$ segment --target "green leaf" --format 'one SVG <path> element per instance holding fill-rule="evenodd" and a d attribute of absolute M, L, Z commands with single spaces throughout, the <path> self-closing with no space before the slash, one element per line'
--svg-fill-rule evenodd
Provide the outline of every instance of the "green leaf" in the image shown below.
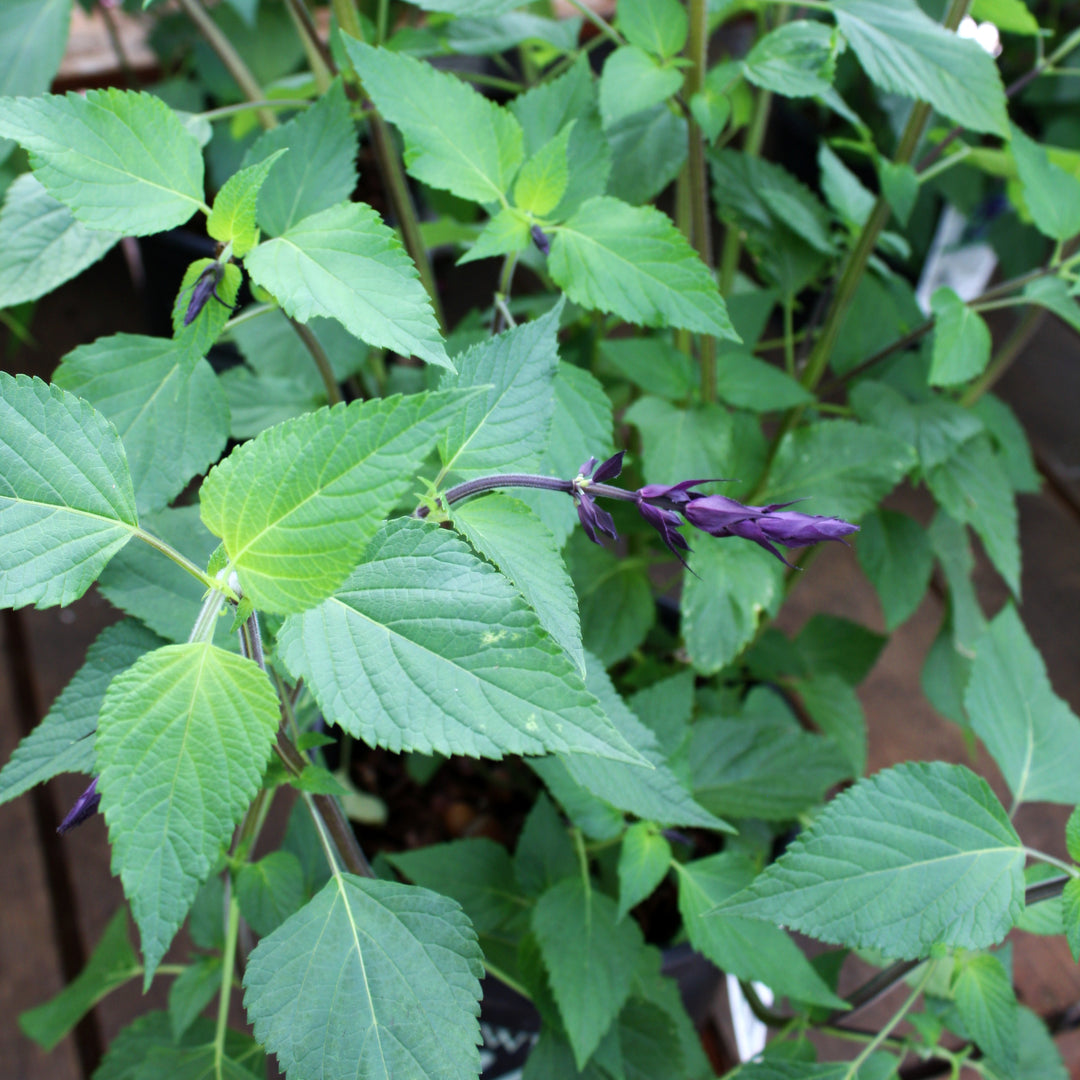
<path fill-rule="evenodd" d="M 730 826 L 694 800 L 689 791 L 668 766 L 653 734 L 627 707 L 596 657 L 587 654 L 588 666 L 587 687 L 598 699 L 604 711 L 619 733 L 643 760 L 636 763 L 602 760 L 582 754 L 564 753 L 559 756 L 573 779 L 584 789 L 604 802 L 641 819 L 667 825 L 709 828 L 729 832 Z"/>
<path fill-rule="evenodd" d="M 930 303 L 935 319 L 931 367 L 928 380 L 931 386 L 950 386 L 967 381 L 982 373 L 989 361 L 992 341 L 989 329 L 980 315 L 961 300 L 952 289 L 944 286 L 935 291 Z"/>
<path fill-rule="evenodd" d="M 602 386 L 589 371 L 563 362 L 556 370 L 554 382 L 555 406 L 547 443 L 536 471 L 545 475 L 569 478 L 576 475 L 582 462 L 592 455 L 603 461 L 612 451 L 612 403 Z M 554 534 L 558 544 L 562 545 L 579 523 L 572 501 L 559 493 L 523 490 L 517 492 L 517 497 L 532 507 Z"/>
<path fill-rule="evenodd" d="M 203 1011 L 217 995 L 221 988 L 222 976 L 222 962 L 219 956 L 202 956 L 189 965 L 173 982 L 169 989 L 168 1003 L 170 1024 L 174 1041 L 179 1041 Z"/>
<path fill-rule="evenodd" d="M 1070 239 L 1080 231 L 1080 179 L 1049 160 L 1046 150 L 1027 136 L 1013 124 L 1010 146 L 1019 176 L 1025 203 L 1038 230 L 1052 239 L 1062 241 Z"/>
<path fill-rule="evenodd" d="M 849 229 L 856 231 L 865 225 L 875 205 L 876 197 L 826 144 L 822 142 L 818 152 L 818 163 L 821 174 L 822 189 L 829 203 Z"/>
<path fill-rule="evenodd" d="M 713 143 L 723 131 L 731 117 L 732 109 L 731 100 L 717 88 L 716 90 L 707 78 L 704 87 L 692 95 L 689 102 L 691 114 L 701 130 L 707 142 Z"/>
<path fill-rule="evenodd" d="M 53 198 L 32 174 L 26 173 L 15 179 L 7 189 L 3 209 L 0 213 L 0 308 L 8 308 L 42 297 L 98 261 L 121 238 L 117 234 L 102 230 L 90 229 L 75 218 L 67 206 Z"/>
<path fill-rule="evenodd" d="M 555 229 L 548 268 L 555 282 L 577 303 L 617 315 L 628 321 L 649 326 L 674 326 L 737 340 L 714 278 L 667 216 L 653 207 L 633 207 L 614 198 L 604 197 L 588 200 L 569 221 Z"/>
<path fill-rule="evenodd" d="M 1067 820 L 1065 830 L 1065 839 L 1067 851 L 1074 862 L 1080 862 L 1080 808 L 1075 808 Z"/>
<path fill-rule="evenodd" d="M 715 674 L 732 661 L 753 638 L 762 614 L 775 614 L 783 597 L 783 565 L 770 554 L 758 546 L 731 538 L 722 539 L 697 534 L 693 539 L 694 549 L 688 561 L 694 576 L 686 577 L 680 601 L 681 628 L 694 669 L 704 675 Z"/>
<path fill-rule="evenodd" d="M 302 906 L 306 897 L 303 870 L 296 856 L 286 851 L 274 851 L 255 862 L 244 864 L 236 878 L 237 897 L 242 915 L 256 935 L 265 937 L 272 933 Z"/>
<path fill-rule="evenodd" d="M 564 197 L 569 180 L 569 169 L 567 157 L 569 140 L 577 123 L 572 119 L 561 131 L 529 158 L 522 167 L 514 186 L 513 196 L 515 205 L 526 212 L 542 217 L 552 212 Z"/>
<path fill-rule="evenodd" d="M 764 982 L 778 995 L 832 1009 L 844 1007 L 789 936 L 777 927 L 751 919 L 716 910 L 717 906 L 751 884 L 754 878 L 755 864 L 749 856 L 726 852 L 710 857 L 676 865 L 678 881 L 678 907 L 689 939 L 694 948 L 725 971 L 741 979 Z"/>
<path fill-rule="evenodd" d="M 30 154 L 35 176 L 52 196 L 69 206 L 75 217 L 91 227 L 137 237 L 183 225 L 203 204 L 203 166 L 200 144 L 185 128 L 178 115 L 155 95 L 102 88 L 79 94 L 0 99 L 0 135 L 18 141 Z"/>
<path fill-rule="evenodd" d="M 738 1073 L 738 1080 L 850 1080 L 850 1065 L 843 1063 L 832 1064 L 828 1063 L 789 1062 L 778 1060 L 765 1060 L 748 1063 L 740 1067 Z"/>
<path fill-rule="evenodd" d="M 22 740 L 0 773 L 0 804 L 7 802 L 37 785 L 65 771 L 93 775 L 94 769 L 93 734 L 102 700 L 113 677 L 130 666 L 145 652 L 165 644 L 155 635 L 129 618 L 102 631 L 88 649 L 84 662 L 35 729 Z"/>
<path fill-rule="evenodd" d="M 990 21 L 1003 32 L 1037 36 L 1040 32 L 1039 24 L 1029 10 L 1023 0 L 974 0 L 971 10 L 972 17 L 979 22 Z"/>
<path fill-rule="evenodd" d="M 746 78 L 759 87 L 791 98 L 823 95 L 830 89 L 835 75 L 836 56 L 842 47 L 842 39 L 822 23 L 805 20 L 795 20 L 778 27 L 758 40 L 744 60 L 743 69 Z"/>
<path fill-rule="evenodd" d="M 275 296 L 287 314 L 303 323 L 315 316 L 337 319 L 352 334 L 374 346 L 390 349 L 405 356 L 416 355 L 428 362 L 452 370 L 429 299 L 419 279 L 418 272 L 394 232 L 386 226 L 372 208 L 361 203 L 344 203 L 310 216 L 293 225 L 278 238 L 263 242 L 248 255 L 244 263 L 253 280 Z"/>
<path fill-rule="evenodd" d="M 826 421 L 811 424 L 785 436 L 779 446 L 765 491 L 759 496 L 762 504 L 783 502 L 813 496 L 800 505 L 800 510 L 853 520 L 876 507 L 914 464 L 911 449 L 885 432 L 847 421 Z"/>
<path fill-rule="evenodd" d="M 925 476 L 927 485 L 939 504 L 956 520 L 971 525 L 982 541 L 989 558 L 1014 594 L 1019 594 L 1020 558 L 1017 509 L 1011 486 L 987 436 L 980 435 L 961 444 L 946 461 L 927 470 Z"/>
<path fill-rule="evenodd" d="M 304 110 L 288 122 L 262 134 L 246 153 L 243 160 L 244 169 L 272 160 L 273 164 L 258 193 L 257 218 L 259 224 L 269 235 L 280 235 L 305 218 L 349 200 L 357 184 L 358 137 L 341 81 L 336 79 L 311 108 Z M 290 151 L 279 159 L 275 156 L 283 149 Z"/>
<path fill-rule="evenodd" d="M 641 562 L 616 558 L 610 551 L 590 542 L 582 531 L 578 531 L 571 540 L 566 552 L 570 572 L 577 592 L 583 642 L 588 650 L 597 656 L 603 666 L 610 666 L 628 657 L 644 640 L 656 617 L 656 608 L 651 586 Z"/>
<path fill-rule="evenodd" d="M 118 333 L 78 347 L 65 357 L 53 376 L 55 384 L 88 401 L 117 428 L 124 445 L 140 513 L 160 509 L 182 491 L 191 478 L 203 472 L 222 454 L 228 435 L 228 410 L 223 392 L 209 364 L 189 348 L 170 339 Z"/>
<path fill-rule="evenodd" d="M 242 1050 L 253 1063 L 253 1068 L 226 1053 L 219 1059 L 215 1044 L 204 1040 L 202 1045 L 194 1046 L 156 1045 L 149 1049 L 144 1060 L 131 1076 L 131 1080 L 154 1080 L 166 1075 L 172 1080 L 251 1080 L 265 1075 L 265 1065 L 261 1049 L 251 1039 L 244 1039 Z M 239 1033 L 227 1032 L 227 1036 L 235 1033 L 240 1039 Z"/>
<path fill-rule="evenodd" d="M 688 34 L 688 21 L 685 9 L 675 0 L 625 0 L 617 12 L 617 26 L 631 44 L 661 57 L 670 57 L 679 53 L 686 42 Z"/>
<path fill-rule="evenodd" d="M 641 760 L 614 728 L 559 647 L 548 636 L 509 582 L 449 532 L 415 519 L 402 519 L 384 527 L 370 544 L 358 568 L 332 598 L 305 614 L 287 619 L 277 639 L 280 652 L 291 673 L 306 680 L 328 719 L 366 742 L 392 749 L 494 757 L 571 750 L 629 761 Z"/>
<path fill-rule="evenodd" d="M 724 349 L 717 360 L 717 395 L 732 406 L 756 412 L 769 412 L 807 404 L 813 401 L 813 395 L 796 380 L 780 369 L 759 359 L 748 352 L 737 349 Z"/>
<path fill-rule="evenodd" d="M 497 213 L 485 226 L 476 238 L 475 243 L 460 257 L 455 265 L 460 266 L 478 260 L 522 251 L 531 240 L 529 223 L 514 208 L 504 208 Z"/>
<path fill-rule="evenodd" d="M 65 50 L 71 18 L 72 0 L 9 0 L 0 9 L 0 94 L 15 94 L 34 97 L 47 92 L 58 70 Z M 0 158 L 7 155 L 0 147 Z"/>
<path fill-rule="evenodd" d="M 603 339 L 598 343 L 599 353 L 603 360 L 648 394 L 675 401 L 688 397 L 697 385 L 697 376 L 692 358 L 679 350 L 662 336 L 644 336 L 632 338 Z"/>
<path fill-rule="evenodd" d="M 910 164 L 902 163 L 895 163 L 884 157 L 879 157 L 877 162 L 881 191 L 891 207 L 899 223 L 906 228 L 917 199 L 920 188 L 918 176 Z"/>
<path fill-rule="evenodd" d="M 235 450 L 211 472 L 200 491 L 202 519 L 210 531 L 222 538 L 230 561 L 239 574 L 245 596 L 261 610 L 284 613 L 302 611 L 330 595 L 356 565 L 363 550 L 385 516 L 405 494 L 443 426 L 468 394 L 453 391 L 389 398 L 325 408 L 270 429 Z"/>
<path fill-rule="evenodd" d="M 64 390 L 23 375 L 13 377 L 0 371 L 0 505 L 5 543 L 0 548 L 0 605 L 6 607 L 67 605 L 86 592 L 110 558 L 129 540 L 137 525 L 135 499 L 123 445 L 114 427 L 90 405 Z"/>
<path fill-rule="evenodd" d="M 895 959 L 924 957 L 936 943 L 979 950 L 1002 940 L 1023 908 L 1023 845 L 987 783 L 964 767 L 936 762 L 902 764 L 859 782 L 832 801 L 781 858 L 721 909 L 733 914 L 774 921 L 832 943 L 875 949 Z"/>
<path fill-rule="evenodd" d="M 220 265 L 216 259 L 204 258 L 191 263 L 185 272 L 172 309 L 172 321 L 175 345 L 198 357 L 204 356 L 218 339 L 234 310 L 243 276 L 239 266 L 231 262 Z M 220 277 L 199 312 L 193 315 L 193 321 L 185 325 L 186 318 L 200 280 L 209 275 L 216 278 L 219 273 Z"/>
<path fill-rule="evenodd" d="M 985 1069 L 990 1080 L 1008 1080 L 1015 1076 L 1023 1077 L 1027 1080 L 1068 1080 L 1069 1075 L 1054 1039 L 1039 1016 L 1026 1007 L 1019 1006 L 1019 1049 L 1017 1070 L 1013 1073 L 1001 1072 L 995 1062 L 987 1062 Z"/>
<path fill-rule="evenodd" d="M 600 81 L 599 94 L 601 114 L 605 128 L 634 113 L 641 112 L 667 100 L 683 86 L 683 74 L 678 68 L 662 66 L 655 58 L 636 46 L 630 45 L 618 48 L 606 59 Z"/>
<path fill-rule="evenodd" d="M 1066 939 L 1074 960 L 1080 962 L 1080 879 L 1072 878 L 1066 883 L 1062 897 L 1062 920 L 1064 924 Z"/>
<path fill-rule="evenodd" d="M 1019 1009 L 1008 971 L 997 957 L 985 953 L 964 957 L 959 962 L 952 987 L 955 1002 L 966 1031 L 984 1053 L 1008 1074 L 1015 1074 L 1018 1065 Z"/>
<path fill-rule="evenodd" d="M 733 455 L 733 432 L 730 414 L 724 407 L 715 403 L 694 404 L 686 409 L 652 396 L 638 398 L 624 414 L 624 420 L 636 426 L 641 433 L 644 477 L 649 484 L 673 484 L 686 477 L 694 477 L 722 479 L 728 472 Z"/>
<path fill-rule="evenodd" d="M 984 632 L 986 621 L 971 576 L 975 566 L 966 528 L 944 511 L 939 511 L 932 522 L 928 533 L 934 552 L 941 564 L 949 591 L 954 650 L 968 662 L 973 658 L 976 639 Z M 964 677 L 963 686 L 968 681 Z"/>
<path fill-rule="evenodd" d="M 578 877 L 564 880 L 541 896 L 533 910 L 532 921 L 550 983 L 579 1070 L 583 1067 L 602 1039 L 629 996 L 634 972 L 645 945 L 641 932 L 634 920 L 617 921 L 615 902 Z"/>
<path fill-rule="evenodd" d="M 1023 290 L 1024 298 L 1047 309 L 1075 330 L 1080 332 L 1080 304 L 1070 291 L 1069 287 L 1063 279 L 1056 277 L 1045 277 L 1029 283 Z"/>
<path fill-rule="evenodd" d="M 797 635 L 795 643 L 807 669 L 814 673 L 834 673 L 852 686 L 856 686 L 866 678 L 888 641 L 887 637 L 845 618 L 819 613 L 810 618 Z"/>
<path fill-rule="evenodd" d="M 300 1075 L 336 1076 L 348 1074 L 360 1080 L 391 1080 L 406 1075 L 426 1080 L 452 1075 L 473 1075 L 479 1071 L 479 1009 L 481 956 L 472 927 L 455 902 L 425 889 L 346 875 L 331 880 L 316 897 L 253 950 L 244 975 L 245 1005 L 257 1040 L 276 1055 L 282 1071 Z"/>
<path fill-rule="evenodd" d="M 933 566 L 933 554 L 926 531 L 912 518 L 894 511 L 882 509 L 868 514 L 863 520 L 856 544 L 856 552 L 860 565 L 873 585 L 881 602 L 887 630 L 892 631 L 908 619 L 919 606 L 928 587 Z"/>
<path fill-rule="evenodd" d="M 201 882 L 207 878 L 238 820 L 257 790 L 280 720 L 277 699 L 264 672 L 253 662 L 207 644 L 169 645 L 146 654 L 113 680 L 102 704 L 95 745 L 102 811 L 108 824 L 113 853 L 112 868 L 120 877 L 142 937 L 146 986 L 184 918 Z"/>
<path fill-rule="evenodd" d="M 836 744 L 856 777 L 865 773 L 867 756 L 867 732 L 866 721 L 860 701 L 853 687 L 838 674 L 824 673 L 798 681 L 797 689 L 814 724 Z"/>
<path fill-rule="evenodd" d="M 509 107 L 524 131 L 524 152 L 532 157 L 552 142 L 563 129 L 573 122 L 573 128 L 566 149 L 568 176 L 567 188 L 558 205 L 551 213 L 552 220 L 563 220 L 573 214 L 585 200 L 603 194 L 611 168 L 611 152 L 601 127 L 597 102 L 597 90 L 587 58 L 582 56 L 565 74 L 548 82 L 540 83 L 511 101 Z"/>
<path fill-rule="evenodd" d="M 767 820 L 790 820 L 821 801 L 830 787 L 852 775 L 851 763 L 833 740 L 804 731 L 791 719 L 754 714 L 748 707 L 740 717 L 719 717 L 697 721 L 691 729 L 690 760 L 694 798 L 713 813 L 728 817 L 755 817 Z"/>
<path fill-rule="evenodd" d="M 563 879 L 579 873 L 579 861 L 565 821 L 545 792 L 540 792 L 525 821 L 514 852 L 513 865 L 514 876 L 522 889 L 531 896 L 537 896 Z"/>
<path fill-rule="evenodd" d="M 992 394 L 983 394 L 973 406 L 971 410 L 980 421 L 991 438 L 998 458 L 1014 490 L 1018 492 L 1036 494 L 1041 490 L 1042 481 L 1036 469 L 1030 445 L 1024 428 L 1010 406 Z"/>
<path fill-rule="evenodd" d="M 1076 805 L 1080 800 L 1080 779 L 1071 765 L 1080 750 L 1080 721 L 1063 700 L 1053 693 L 1043 660 L 1029 638 L 1014 607 L 1009 605 L 993 620 L 975 646 L 976 655 L 964 702 L 972 727 L 1000 767 L 1017 804 L 1026 801 L 1042 801 Z"/>
<path fill-rule="evenodd" d="M 19 1015 L 19 1026 L 23 1034 L 50 1052 L 60 1041 L 98 1001 L 139 973 L 138 958 L 130 942 L 127 913 L 122 907 L 112 917 L 80 975 L 49 1002 Z"/>
<path fill-rule="evenodd" d="M 210 237 L 224 244 L 232 244 L 233 257 L 241 257 L 253 248 L 259 239 L 259 230 L 256 224 L 256 207 L 261 189 L 277 160 L 287 151 L 283 148 L 255 164 L 234 173 L 219 190 L 207 223 L 207 231 Z"/>
<path fill-rule="evenodd" d="M 673 110 L 664 102 L 650 109 L 633 114 L 604 130 L 602 137 L 608 145 L 610 156 L 610 175 L 607 181 L 606 194 L 634 205 L 646 203 L 658 196 L 681 171 L 688 155 L 688 124 L 686 119 Z"/>
<path fill-rule="evenodd" d="M 637 822 L 629 827 L 623 837 L 617 869 L 619 882 L 619 900 L 616 918 L 619 922 L 640 902 L 650 896 L 666 875 L 670 868 L 673 857 L 669 841 L 648 822 Z"/>
<path fill-rule="evenodd" d="M 535 467 L 550 426 L 554 405 L 553 381 L 558 360 L 557 336 L 562 303 L 546 315 L 487 340 L 455 358 L 459 370 L 442 375 L 439 390 L 475 388 L 475 393 L 441 435 L 439 446 L 444 476 L 448 473 L 465 480 L 494 473 L 530 470 Z"/>
<path fill-rule="evenodd" d="M 460 905 L 475 929 L 486 961 L 508 974 L 516 972 L 518 943 L 528 927 L 528 903 L 519 893 L 510 856 L 504 847 L 487 838 L 472 838 L 389 855 L 388 862 L 419 886 L 447 896 Z"/>
<path fill-rule="evenodd" d="M 677 752 L 689 734 L 689 727 L 694 708 L 695 675 L 691 670 L 685 669 L 676 674 L 661 680 L 634 694 L 630 701 L 631 709 L 656 736 L 664 756 L 670 760 Z"/>
<path fill-rule="evenodd" d="M 205 594 L 203 583 L 148 544 L 133 544 L 122 550 L 103 571 L 98 583 L 99 590 L 116 607 L 139 620 L 167 641 L 181 643 L 187 640 L 200 611 Z M 218 542 L 201 523 L 197 504 L 166 509 L 145 517 L 143 524 L 148 533 L 163 540 L 199 566 L 206 566 Z M 235 647 L 235 636 L 230 632 L 231 618 L 221 617 L 215 632 L 215 643 L 224 647 Z"/>
<path fill-rule="evenodd" d="M 1007 138 L 1009 131 L 1003 85 L 993 59 L 973 40 L 960 38 L 926 16 L 914 0 L 835 0 L 832 6 L 839 28 L 853 49 L 867 75 L 883 90 L 926 101 L 952 121 L 975 131 L 991 133 Z"/>
<path fill-rule="evenodd" d="M 577 599 L 570 576 L 552 534 L 530 508 L 520 501 L 499 493 L 494 493 L 484 498 L 469 500 L 453 509 L 453 523 L 474 549 L 492 562 L 516 587 L 538 618 L 539 622 L 584 675 L 585 666 Z"/>
<path fill-rule="evenodd" d="M 424 183 L 472 201 L 484 203 L 501 200 L 523 159 L 523 132 L 515 117 L 452 75 L 437 71 L 430 65 L 403 54 L 377 49 L 343 34 L 346 48 L 368 94 L 383 117 L 398 127 L 405 139 L 405 163 L 409 172 Z"/>

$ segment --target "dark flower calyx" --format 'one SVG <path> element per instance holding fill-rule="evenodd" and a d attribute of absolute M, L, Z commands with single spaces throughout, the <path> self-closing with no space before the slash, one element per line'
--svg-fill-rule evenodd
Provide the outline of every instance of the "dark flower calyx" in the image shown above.
<path fill-rule="evenodd" d="M 81 824 L 96 812 L 100 801 L 100 794 L 96 791 L 98 778 L 94 777 L 90 785 L 77 799 L 68 813 L 57 828 L 57 833 L 61 835 Z"/>
<path fill-rule="evenodd" d="M 531 228 L 530 233 L 533 242 L 545 257 L 549 255 L 550 249 L 550 238 L 539 226 L 534 224 Z"/>

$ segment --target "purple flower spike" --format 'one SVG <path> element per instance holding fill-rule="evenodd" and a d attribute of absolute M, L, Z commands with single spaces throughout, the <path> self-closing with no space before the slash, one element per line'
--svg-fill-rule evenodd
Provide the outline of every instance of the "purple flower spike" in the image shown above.
<path fill-rule="evenodd" d="M 550 249 L 550 239 L 547 234 L 543 232 L 539 225 L 534 224 L 530 231 L 531 237 L 536 246 L 544 256 L 548 256 Z"/>
<path fill-rule="evenodd" d="M 100 796 L 95 789 L 99 778 L 95 777 L 89 786 L 76 801 L 57 829 L 57 834 L 63 834 L 81 824 L 96 812 L 100 801 Z"/>
<path fill-rule="evenodd" d="M 613 519 L 607 511 L 596 505 L 595 499 L 580 490 L 575 493 L 575 501 L 580 521 L 586 534 L 592 542 L 602 546 L 602 542 L 597 538 L 597 532 L 603 533 L 614 540 L 618 539 Z"/>
<path fill-rule="evenodd" d="M 638 509 L 645 521 L 654 527 L 667 547 L 683 565 L 687 566 L 683 553 L 690 551 L 689 545 L 678 529 L 683 521 L 676 512 L 653 506 L 641 500 L 638 504 Z"/>
<path fill-rule="evenodd" d="M 601 483 L 618 477 L 621 472 L 623 459 L 625 451 L 619 451 L 599 465 L 591 477 L 592 482 Z"/>

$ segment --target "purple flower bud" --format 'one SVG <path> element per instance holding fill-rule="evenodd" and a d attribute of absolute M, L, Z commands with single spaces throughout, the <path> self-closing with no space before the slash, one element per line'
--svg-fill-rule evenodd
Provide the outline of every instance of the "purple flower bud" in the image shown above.
<path fill-rule="evenodd" d="M 625 451 L 619 451 L 598 466 L 591 478 L 594 483 L 601 483 L 616 478 L 620 475 Z"/>
<path fill-rule="evenodd" d="M 725 496 L 713 495 L 700 497 L 687 502 L 681 509 L 688 522 L 697 528 L 712 535 L 727 535 L 724 531 L 737 522 L 760 517 L 765 512 L 760 508 L 747 506 Z"/>
<path fill-rule="evenodd" d="M 579 490 L 574 495 L 580 521 L 586 534 L 592 542 L 602 546 L 602 542 L 597 537 L 597 532 L 602 532 L 614 540 L 618 539 L 613 519 L 607 511 L 596 505 L 595 500 L 584 492 Z"/>
<path fill-rule="evenodd" d="M 217 286 L 224 277 L 225 269 L 223 265 L 217 262 L 213 262 L 202 271 L 193 288 L 191 297 L 183 321 L 185 327 L 191 324 L 197 317 L 212 297 L 227 308 L 232 309 L 216 292 Z"/>
<path fill-rule="evenodd" d="M 100 800 L 100 796 L 95 789 L 99 778 L 95 777 L 89 786 L 76 801 L 57 829 L 57 834 L 63 834 L 81 824 L 96 812 Z"/>
<path fill-rule="evenodd" d="M 534 224 L 531 228 L 530 233 L 533 241 L 537 247 L 545 257 L 548 256 L 550 249 L 550 239 L 539 226 Z"/>
<path fill-rule="evenodd" d="M 690 550 L 688 543 L 678 530 L 683 521 L 676 512 L 656 507 L 644 501 L 639 501 L 638 508 L 644 520 L 656 529 L 664 543 L 683 565 L 687 565 L 682 553 Z"/>

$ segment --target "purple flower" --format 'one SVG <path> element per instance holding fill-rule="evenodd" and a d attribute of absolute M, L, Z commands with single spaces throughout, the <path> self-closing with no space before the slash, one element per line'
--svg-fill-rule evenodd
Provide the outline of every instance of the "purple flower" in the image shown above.
<path fill-rule="evenodd" d="M 621 471 L 622 458 L 625 452 L 621 451 L 598 465 L 596 457 L 591 457 L 579 468 L 579 476 L 573 483 L 573 496 L 582 526 L 589 539 L 595 543 L 601 544 L 596 532 L 601 532 L 614 540 L 618 539 L 612 516 L 596 504 L 594 499 L 586 490 L 591 483 L 598 483 L 617 477 Z"/>
<path fill-rule="evenodd" d="M 691 489 L 705 481 L 684 481 L 671 486 L 649 485 L 638 490 L 636 500 L 642 517 L 656 528 L 667 547 L 685 564 L 682 552 L 689 549 L 684 538 L 673 530 L 681 515 L 691 525 L 715 537 L 735 536 L 755 542 L 786 564 L 791 566 L 775 545 L 793 548 L 828 540 L 839 540 L 857 530 L 857 526 L 837 518 L 811 515 L 786 509 L 793 503 L 751 506 L 722 495 L 705 495 Z"/>
<path fill-rule="evenodd" d="M 550 238 L 539 226 L 534 224 L 530 231 L 531 237 L 536 246 L 544 256 L 548 256 L 550 249 Z"/>
<path fill-rule="evenodd" d="M 212 297 L 227 308 L 232 309 L 232 305 L 227 304 L 217 293 L 217 286 L 224 278 L 225 268 L 221 263 L 213 262 L 206 266 L 199 276 L 192 289 L 192 294 L 182 323 L 185 327 L 191 324 L 197 317 Z"/>
<path fill-rule="evenodd" d="M 95 789 L 99 778 L 95 777 L 89 786 L 76 801 L 57 829 L 57 834 L 63 834 L 81 824 L 96 812 L 100 800 L 100 796 Z"/>

